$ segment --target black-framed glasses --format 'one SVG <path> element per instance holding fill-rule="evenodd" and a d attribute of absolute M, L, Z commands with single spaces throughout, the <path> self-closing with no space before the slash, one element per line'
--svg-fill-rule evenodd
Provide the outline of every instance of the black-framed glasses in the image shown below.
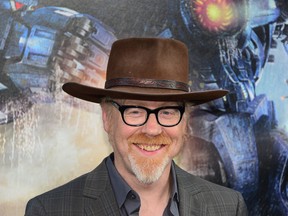
<path fill-rule="evenodd" d="M 185 106 L 166 106 L 157 108 L 152 110 L 148 108 L 142 106 L 122 105 L 121 105 L 114 101 L 110 101 L 114 107 L 118 109 L 120 112 L 124 123 L 130 126 L 135 126 L 135 127 L 144 125 L 148 120 L 149 117 L 151 113 L 155 114 L 158 124 L 165 127 L 171 127 L 175 126 L 179 124 L 185 111 Z"/>

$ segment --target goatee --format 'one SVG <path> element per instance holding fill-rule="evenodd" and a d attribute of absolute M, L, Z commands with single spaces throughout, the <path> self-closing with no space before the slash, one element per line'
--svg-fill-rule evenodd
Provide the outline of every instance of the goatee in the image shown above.
<path fill-rule="evenodd" d="M 172 142 L 171 138 L 163 134 L 153 137 L 148 137 L 144 134 L 135 134 L 128 138 L 129 147 L 128 150 L 128 158 L 130 162 L 132 171 L 140 182 L 144 184 L 151 184 L 159 179 L 163 173 L 168 164 L 171 162 L 172 158 L 169 157 L 168 151 L 170 146 L 171 146 Z M 138 153 L 134 151 L 132 147 L 134 145 L 136 145 L 144 150 L 146 149 L 148 150 L 161 148 L 165 148 L 163 153 L 158 155 L 149 157 L 150 156 L 142 156 Z"/>

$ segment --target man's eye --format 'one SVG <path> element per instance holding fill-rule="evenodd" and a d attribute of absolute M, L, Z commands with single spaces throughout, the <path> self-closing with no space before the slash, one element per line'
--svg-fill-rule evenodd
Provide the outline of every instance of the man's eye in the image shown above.
<path fill-rule="evenodd" d="M 160 115 L 164 116 L 168 116 L 166 117 L 170 116 L 171 117 L 177 115 L 178 111 L 179 110 L 171 109 L 165 109 L 160 111 Z"/>
<path fill-rule="evenodd" d="M 166 111 L 162 111 L 161 114 L 164 115 L 171 115 L 171 112 L 164 110 Z"/>
<path fill-rule="evenodd" d="M 144 115 L 145 114 L 145 110 L 137 108 L 130 108 L 126 110 L 125 111 L 125 115 L 130 116 L 134 116 L 132 117 L 136 116 L 135 117 Z"/>

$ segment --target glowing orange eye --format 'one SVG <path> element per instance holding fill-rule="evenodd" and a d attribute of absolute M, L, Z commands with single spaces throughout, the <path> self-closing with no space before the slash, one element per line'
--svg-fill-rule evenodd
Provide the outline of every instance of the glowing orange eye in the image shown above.
<path fill-rule="evenodd" d="M 207 11 L 206 11 L 208 19 L 212 22 L 216 23 L 221 21 L 221 8 L 218 7 L 218 5 L 212 4 L 211 4 L 207 6 Z"/>
<path fill-rule="evenodd" d="M 228 31 L 235 27 L 239 24 L 237 20 L 238 19 L 238 15 L 237 8 L 233 2 L 232 0 L 191 0 L 192 9 L 195 17 L 198 22 L 202 27 L 203 28 L 210 32 L 219 32 Z"/>

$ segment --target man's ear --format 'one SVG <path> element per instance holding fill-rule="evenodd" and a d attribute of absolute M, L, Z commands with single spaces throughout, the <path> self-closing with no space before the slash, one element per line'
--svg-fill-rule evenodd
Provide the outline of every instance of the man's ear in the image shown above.
<path fill-rule="evenodd" d="M 101 107 L 102 111 L 102 120 L 104 129 L 108 134 L 110 126 L 111 122 L 110 123 L 111 117 L 111 113 L 108 112 L 108 108 L 107 105 L 103 105 L 102 103 Z"/>

